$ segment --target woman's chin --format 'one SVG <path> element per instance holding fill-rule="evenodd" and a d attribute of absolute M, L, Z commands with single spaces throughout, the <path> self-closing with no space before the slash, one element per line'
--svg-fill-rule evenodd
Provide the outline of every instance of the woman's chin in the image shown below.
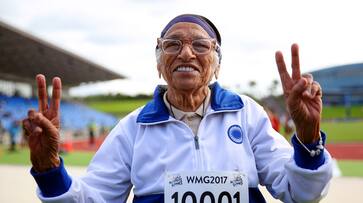
<path fill-rule="evenodd" d="M 191 91 L 192 91 L 200 87 L 200 85 L 199 85 L 194 81 L 182 81 L 184 82 L 179 82 L 175 84 L 174 83 L 174 88 L 175 86 L 177 90 L 186 91 L 190 90 Z"/>

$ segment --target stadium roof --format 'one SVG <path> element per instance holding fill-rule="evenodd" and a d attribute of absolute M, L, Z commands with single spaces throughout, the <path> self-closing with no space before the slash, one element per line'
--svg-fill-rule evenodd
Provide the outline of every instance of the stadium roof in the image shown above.
<path fill-rule="evenodd" d="M 36 74 L 40 73 L 44 74 L 48 79 L 57 76 L 61 77 L 63 85 L 69 87 L 78 85 L 82 83 L 101 81 L 116 79 L 122 79 L 126 77 L 124 76 L 109 70 L 88 60 L 74 54 L 17 29 L 0 21 L 0 79 L 34 84 L 34 79 Z"/>
<path fill-rule="evenodd" d="M 349 92 L 351 94 L 357 93 L 362 94 L 363 92 L 363 63 L 357 63 L 355 64 L 350 64 L 338 66 L 327 68 L 312 72 L 310 73 L 314 76 L 314 80 L 318 81 L 323 88 L 323 92 L 328 93 L 345 93 Z"/>

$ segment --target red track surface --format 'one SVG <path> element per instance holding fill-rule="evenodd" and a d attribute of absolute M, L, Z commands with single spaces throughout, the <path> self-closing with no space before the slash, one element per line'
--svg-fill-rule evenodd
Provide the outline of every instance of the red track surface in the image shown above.
<path fill-rule="evenodd" d="M 97 151 L 100 146 L 104 140 L 106 136 L 102 136 L 95 138 L 95 141 L 93 145 L 91 145 L 87 139 L 85 140 L 79 140 L 71 142 L 65 142 L 61 144 L 61 148 L 64 150 L 69 152 L 74 151 Z"/>
<path fill-rule="evenodd" d="M 348 159 L 359 160 L 363 160 L 363 143 L 348 143 L 344 144 L 340 143 L 341 144 L 329 144 L 328 143 L 327 148 L 332 156 L 337 159 Z M 71 150 L 80 151 L 96 151 L 102 143 L 105 137 L 106 136 L 102 136 L 95 139 L 95 143 L 93 146 L 89 144 L 89 141 L 87 140 L 74 141 L 71 143 L 63 143 L 62 146 L 66 151 L 73 151 Z"/>
<path fill-rule="evenodd" d="M 341 143 L 339 144 L 328 144 L 327 147 L 328 150 L 333 157 L 337 159 L 350 159 L 363 160 L 363 143 L 347 143 L 345 144 Z"/>

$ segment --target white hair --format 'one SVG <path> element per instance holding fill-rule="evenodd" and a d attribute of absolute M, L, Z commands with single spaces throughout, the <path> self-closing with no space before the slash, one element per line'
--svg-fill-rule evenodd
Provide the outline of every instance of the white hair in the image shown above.
<path fill-rule="evenodd" d="M 156 60 L 158 64 L 160 63 L 161 53 L 162 52 L 161 48 L 156 48 L 155 51 Z"/>

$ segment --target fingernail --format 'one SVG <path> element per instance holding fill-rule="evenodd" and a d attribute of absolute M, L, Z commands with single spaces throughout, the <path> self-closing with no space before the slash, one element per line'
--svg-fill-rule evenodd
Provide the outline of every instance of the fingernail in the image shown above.
<path fill-rule="evenodd" d="M 301 84 L 299 85 L 306 86 L 307 84 L 307 80 L 305 78 L 301 78 L 299 82 Z"/>
<path fill-rule="evenodd" d="M 37 73 L 36 78 L 43 78 L 46 77 L 42 74 L 38 74 Z"/>
<path fill-rule="evenodd" d="M 36 128 L 35 126 L 34 133 L 35 134 L 42 133 L 43 129 L 42 131 L 42 127 L 41 129 L 38 125 Z"/>

